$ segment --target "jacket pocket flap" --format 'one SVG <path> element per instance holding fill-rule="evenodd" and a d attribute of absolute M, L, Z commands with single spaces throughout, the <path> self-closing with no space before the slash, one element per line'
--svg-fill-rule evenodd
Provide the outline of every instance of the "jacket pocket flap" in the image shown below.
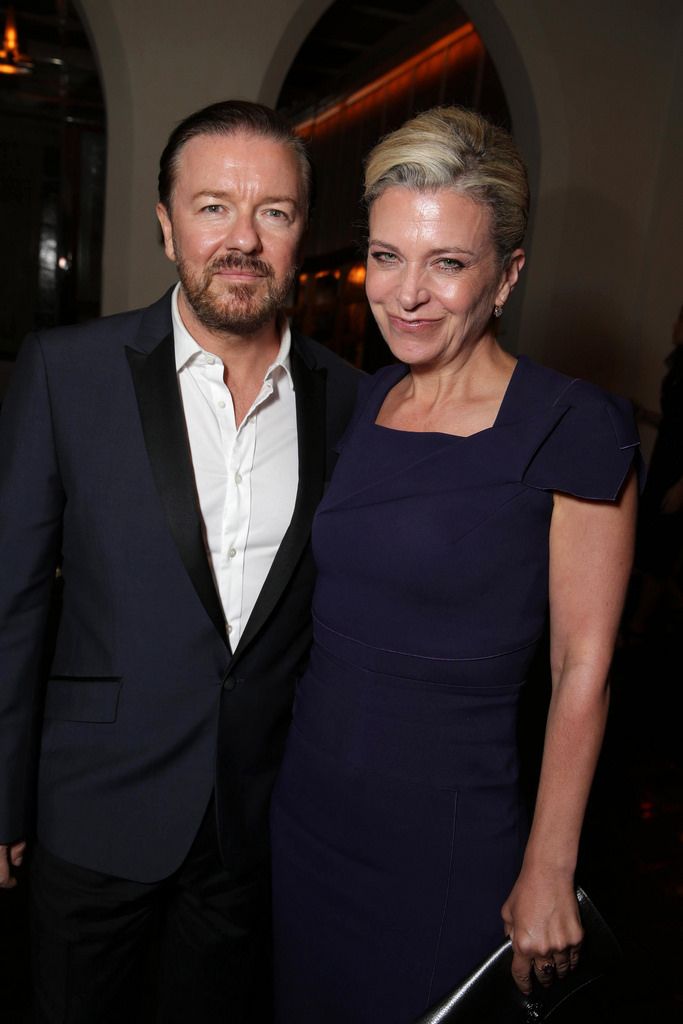
<path fill-rule="evenodd" d="M 46 718 L 73 721 L 106 723 L 116 721 L 121 682 L 121 677 L 53 677 L 48 680 L 44 714 Z"/>

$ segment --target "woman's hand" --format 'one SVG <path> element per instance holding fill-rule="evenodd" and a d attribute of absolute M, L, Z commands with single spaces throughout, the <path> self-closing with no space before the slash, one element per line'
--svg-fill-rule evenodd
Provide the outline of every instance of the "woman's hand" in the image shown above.
<path fill-rule="evenodd" d="M 577 965 L 583 933 L 572 878 L 559 879 L 551 874 L 546 876 L 523 869 L 501 911 L 506 932 L 512 941 L 513 951 L 512 975 L 519 989 L 528 996 L 532 989 L 532 974 L 541 986 L 548 986 L 557 978 L 562 978 Z"/>

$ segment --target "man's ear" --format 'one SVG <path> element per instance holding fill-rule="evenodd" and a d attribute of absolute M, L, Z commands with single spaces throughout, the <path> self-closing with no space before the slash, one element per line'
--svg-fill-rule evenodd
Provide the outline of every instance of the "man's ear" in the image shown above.
<path fill-rule="evenodd" d="M 156 213 L 160 226 L 162 234 L 165 253 L 169 260 L 175 262 L 176 256 L 173 241 L 172 223 L 166 207 L 163 203 L 159 202 L 156 206 Z"/>

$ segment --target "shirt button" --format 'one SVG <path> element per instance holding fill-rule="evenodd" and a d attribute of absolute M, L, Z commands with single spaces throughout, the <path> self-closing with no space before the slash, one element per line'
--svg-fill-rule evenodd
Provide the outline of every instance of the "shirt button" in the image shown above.
<path fill-rule="evenodd" d="M 237 553 L 235 548 L 231 546 L 228 553 L 230 558 L 234 558 L 236 554 Z"/>
<path fill-rule="evenodd" d="M 236 485 L 241 483 L 243 478 L 242 477 L 241 473 L 237 472 L 236 472 L 234 477 Z"/>
<path fill-rule="evenodd" d="M 207 357 L 207 363 L 210 365 L 214 365 L 215 363 L 215 359 L 212 357 Z"/>
<path fill-rule="evenodd" d="M 232 633 L 233 629 L 232 625 L 228 623 L 227 625 L 226 623 L 226 630 L 229 636 Z"/>
<path fill-rule="evenodd" d="M 219 408 L 223 409 L 226 405 L 225 401 L 222 401 L 222 400 L 217 403 Z"/>

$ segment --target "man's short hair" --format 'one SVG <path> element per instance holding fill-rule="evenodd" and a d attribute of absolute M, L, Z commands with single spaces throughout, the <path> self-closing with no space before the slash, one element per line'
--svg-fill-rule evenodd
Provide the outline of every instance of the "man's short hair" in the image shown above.
<path fill-rule="evenodd" d="M 312 174 L 311 163 L 304 140 L 296 134 L 290 124 L 271 108 L 261 104 L 243 100 L 229 100 L 213 104 L 193 113 L 179 123 L 171 133 L 160 159 L 158 182 L 159 201 L 170 211 L 179 156 L 182 149 L 192 138 L 204 135 L 228 136 L 242 132 L 278 142 L 290 149 L 295 157 L 299 167 L 304 217 L 308 215 L 310 199 Z"/>

